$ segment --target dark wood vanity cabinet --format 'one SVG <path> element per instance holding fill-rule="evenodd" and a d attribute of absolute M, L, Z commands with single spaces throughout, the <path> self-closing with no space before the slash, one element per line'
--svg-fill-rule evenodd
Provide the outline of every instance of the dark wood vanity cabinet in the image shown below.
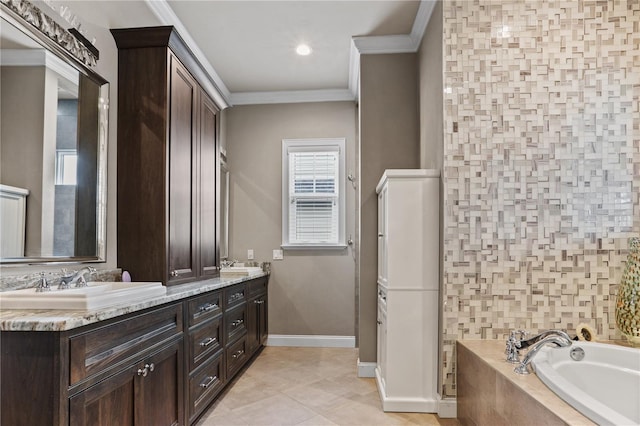
<path fill-rule="evenodd" d="M 0 425 L 175 425 L 194 424 L 202 414 L 264 344 L 267 318 L 266 304 L 268 276 L 253 279 L 224 288 L 75 329 L 59 332 L 0 332 Z"/>
<path fill-rule="evenodd" d="M 0 385 L 0 423 L 10 425 L 162 425 L 184 424 L 184 382 L 183 303 L 174 303 L 63 332 L 1 332 Z"/>
<path fill-rule="evenodd" d="M 218 109 L 194 76 L 194 68 L 199 65 L 172 26 L 112 30 L 118 49 L 118 258 L 119 266 L 128 271 L 136 281 L 160 281 L 168 285 L 178 284 L 218 274 L 218 233 L 217 202 L 219 167 L 219 152 L 217 122 Z"/>

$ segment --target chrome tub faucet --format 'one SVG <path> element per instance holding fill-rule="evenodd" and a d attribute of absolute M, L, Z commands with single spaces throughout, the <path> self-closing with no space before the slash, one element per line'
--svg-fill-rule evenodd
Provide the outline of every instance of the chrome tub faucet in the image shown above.
<path fill-rule="evenodd" d="M 523 330 L 512 330 L 509 337 L 506 342 L 505 354 L 507 354 L 506 361 L 515 364 L 520 363 L 519 352 L 521 349 L 525 349 L 544 339 L 549 336 L 558 336 L 570 341 L 572 340 L 566 331 L 557 329 L 550 330 L 547 330 L 531 338 L 525 339 L 529 333 Z"/>
<path fill-rule="evenodd" d="M 531 345 L 527 354 L 523 360 L 514 370 L 517 374 L 524 375 L 530 374 L 530 364 L 534 356 L 538 353 L 540 349 L 548 344 L 553 344 L 557 347 L 564 347 L 571 346 L 573 342 L 571 339 L 562 335 L 549 335 Z"/>

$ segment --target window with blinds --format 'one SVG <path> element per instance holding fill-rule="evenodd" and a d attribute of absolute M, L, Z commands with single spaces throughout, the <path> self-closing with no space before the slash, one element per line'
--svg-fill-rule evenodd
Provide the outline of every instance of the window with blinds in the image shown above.
<path fill-rule="evenodd" d="M 316 139 L 312 140 L 283 140 L 283 247 L 288 248 L 321 247 L 333 247 L 344 245 L 344 139 Z"/>

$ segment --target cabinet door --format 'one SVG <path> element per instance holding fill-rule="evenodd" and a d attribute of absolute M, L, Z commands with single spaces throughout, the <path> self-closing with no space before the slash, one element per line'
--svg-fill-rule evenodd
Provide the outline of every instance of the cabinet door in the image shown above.
<path fill-rule="evenodd" d="M 139 368 L 148 368 L 146 376 L 136 375 L 137 383 L 135 406 L 136 425 L 177 425 L 183 423 L 184 408 L 183 397 L 183 362 L 182 341 L 178 341 L 159 352 L 145 359 L 143 364 Z"/>
<path fill-rule="evenodd" d="M 135 385 L 136 379 L 135 368 L 129 368 L 91 387 L 70 399 L 70 425 L 75 426 L 93 425 L 100 426 L 105 425 L 122 426 L 135 425 L 134 401 L 135 397 Z"/>
<path fill-rule="evenodd" d="M 248 319 L 247 328 L 247 351 L 251 354 L 262 344 L 266 338 L 266 293 L 253 299 L 248 302 L 248 310 L 247 315 Z"/>
<path fill-rule="evenodd" d="M 377 282 L 387 287 L 387 280 L 388 276 L 387 271 L 387 246 L 388 238 L 387 234 L 388 228 L 387 224 L 388 208 L 388 190 L 387 186 L 384 186 L 378 196 L 378 275 Z"/>
<path fill-rule="evenodd" d="M 218 220 L 216 212 L 217 200 L 217 192 L 219 167 L 216 118 L 217 110 L 213 102 L 205 93 L 201 92 L 200 112 L 199 161 L 199 193 L 200 201 L 199 218 L 200 230 L 199 234 L 200 260 L 199 275 L 203 276 L 216 274 L 218 269 Z"/>
<path fill-rule="evenodd" d="M 266 293 L 263 296 L 259 298 L 260 301 L 258 305 L 258 333 L 259 345 L 265 345 L 268 335 L 268 297 Z"/>
<path fill-rule="evenodd" d="M 194 277 L 196 270 L 196 248 L 194 236 L 195 224 L 194 174 L 193 155 L 195 138 L 197 85 L 193 78 L 176 58 L 171 55 L 170 106 L 170 135 L 168 151 L 169 173 L 169 187 L 168 200 L 169 220 L 167 225 L 168 231 L 168 282 L 174 284 Z"/>
<path fill-rule="evenodd" d="M 183 423 L 182 341 L 177 341 L 159 352 L 87 389 L 70 399 L 70 424 L 82 426 L 87 425 L 111 425 L 115 426 L 138 425 L 177 425 Z"/>
<path fill-rule="evenodd" d="M 387 331 L 386 306 L 386 295 L 381 295 L 379 289 L 378 303 L 377 326 L 377 368 L 380 379 L 384 386 L 386 386 L 386 369 L 387 347 Z"/>

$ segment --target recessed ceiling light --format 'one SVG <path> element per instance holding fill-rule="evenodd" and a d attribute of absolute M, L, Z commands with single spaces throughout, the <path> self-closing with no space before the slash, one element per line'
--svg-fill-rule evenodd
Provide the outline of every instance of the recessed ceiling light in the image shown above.
<path fill-rule="evenodd" d="M 312 50 L 308 45 L 304 44 L 301 44 L 296 47 L 296 52 L 298 55 L 305 56 L 311 54 Z"/>

